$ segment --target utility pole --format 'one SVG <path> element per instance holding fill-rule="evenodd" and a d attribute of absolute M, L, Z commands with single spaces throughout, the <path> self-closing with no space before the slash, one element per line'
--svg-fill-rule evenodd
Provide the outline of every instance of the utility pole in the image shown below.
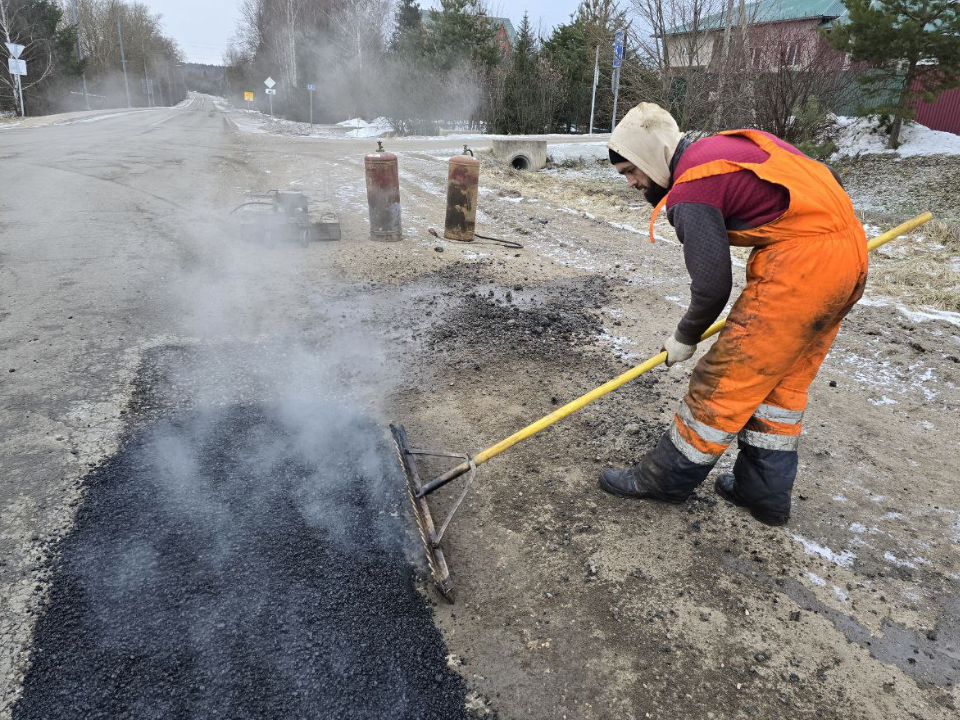
<path fill-rule="evenodd" d="M 597 46 L 596 50 L 594 74 L 593 82 L 592 95 L 591 110 L 589 128 L 589 135 L 593 134 L 595 111 L 596 95 L 599 77 L 599 46 Z"/>
<path fill-rule="evenodd" d="M 80 41 L 78 16 L 76 6 L 76 0 L 72 0 L 71 4 L 74 24 L 77 30 L 77 39 L 76 46 L 78 63 L 82 64 L 83 60 L 83 56 Z M 84 99 L 86 109 L 91 110 L 90 106 L 86 79 L 84 70 L 81 73 Z"/>
<path fill-rule="evenodd" d="M 152 108 L 152 87 L 150 79 L 147 72 L 146 62 L 144 58 L 144 73 L 145 85 L 144 87 L 147 100 L 147 106 Z"/>
<path fill-rule="evenodd" d="M 117 24 L 123 72 L 126 96 L 127 100 L 127 107 L 130 108 L 131 104 L 129 87 L 127 75 L 127 68 L 123 43 L 121 23 L 121 17 L 118 13 Z"/>
<path fill-rule="evenodd" d="M 615 129 L 617 121 L 617 110 L 620 78 L 620 74 L 624 56 L 625 33 L 622 29 L 615 32 L 614 47 L 612 87 L 614 97 L 613 112 L 611 127 L 611 133 Z"/>

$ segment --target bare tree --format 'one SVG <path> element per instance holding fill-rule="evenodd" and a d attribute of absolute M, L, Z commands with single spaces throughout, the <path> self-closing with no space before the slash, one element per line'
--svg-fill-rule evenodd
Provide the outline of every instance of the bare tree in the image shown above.
<path fill-rule="evenodd" d="M 711 76 L 725 58 L 717 42 L 721 35 L 716 20 L 721 14 L 726 0 L 632 0 L 636 30 L 631 38 L 639 61 L 624 73 L 640 97 L 651 100 L 671 109 L 684 129 L 709 129 L 713 124 L 718 90 L 716 78 Z"/>
<path fill-rule="evenodd" d="M 792 141 L 809 140 L 818 123 L 823 123 L 827 112 L 841 106 L 852 89 L 849 77 L 845 71 L 846 56 L 829 45 L 818 34 L 787 25 L 773 25 L 762 28 L 753 46 L 750 61 L 753 80 L 752 97 L 755 126 Z M 799 110 L 809 107 L 811 103 L 820 109 L 821 113 L 800 113 Z"/>
<path fill-rule="evenodd" d="M 28 62 L 30 75 L 20 78 L 21 84 L 20 89 L 25 95 L 34 87 L 44 82 L 55 68 L 52 40 L 41 32 L 42 28 L 37 27 L 30 19 L 26 12 L 25 3 L 14 0 L 0 0 L 0 32 L 7 43 L 13 42 L 25 46 L 21 58 Z M 17 77 L 0 71 L 0 94 L 11 98 L 13 107 L 21 114 L 24 110 L 20 105 L 20 92 L 18 92 Z"/>

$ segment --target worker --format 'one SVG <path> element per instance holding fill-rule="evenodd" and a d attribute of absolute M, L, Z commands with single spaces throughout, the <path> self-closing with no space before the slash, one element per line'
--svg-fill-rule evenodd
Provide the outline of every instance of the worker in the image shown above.
<path fill-rule="evenodd" d="M 732 290 L 730 245 L 752 248 L 746 271 L 746 284 L 714 344 L 694 368 L 687 393 L 668 430 L 634 468 L 602 471 L 599 485 L 617 496 L 683 503 L 702 482 L 735 437 L 739 450 L 732 472 L 718 475 L 714 489 L 725 500 L 748 509 L 757 520 L 772 526 L 788 522 L 797 467 L 797 448 L 809 388 L 840 327 L 841 321 L 861 296 L 867 276 L 867 245 L 864 230 L 839 179 L 831 170 L 775 136 L 756 130 L 732 130 L 693 141 L 684 137 L 670 113 L 653 103 L 640 103 L 619 122 L 608 143 L 609 157 L 616 170 L 655 207 L 649 228 L 652 242 L 657 215 L 664 207 L 683 247 L 684 260 L 691 279 L 689 308 L 663 343 L 667 367 L 692 358 L 702 335 L 724 310 Z"/>

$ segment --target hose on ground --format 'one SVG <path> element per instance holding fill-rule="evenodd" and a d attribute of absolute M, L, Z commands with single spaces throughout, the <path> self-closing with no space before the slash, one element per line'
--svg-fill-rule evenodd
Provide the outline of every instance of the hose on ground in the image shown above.
<path fill-rule="evenodd" d="M 479 239 L 486 240 L 503 247 L 506 249 L 523 249 L 524 247 L 521 243 L 514 241 L 507 240 L 483 235 L 475 232 L 475 237 Z M 468 241 L 452 240 L 441 236 L 435 228 L 430 227 L 428 230 L 429 234 L 439 239 L 466 244 L 476 242 L 474 241 Z"/>

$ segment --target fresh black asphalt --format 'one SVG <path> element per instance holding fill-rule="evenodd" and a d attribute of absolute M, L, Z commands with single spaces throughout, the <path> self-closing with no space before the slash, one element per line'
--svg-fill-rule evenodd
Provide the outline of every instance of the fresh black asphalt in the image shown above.
<path fill-rule="evenodd" d="M 466 716 L 464 682 L 446 664 L 446 650 L 424 598 L 415 590 L 395 454 L 379 427 L 327 412 L 315 431 L 322 453 L 314 450 L 308 433 L 294 433 L 282 410 L 262 405 L 231 404 L 214 410 L 161 414 L 128 433 L 118 453 L 89 474 L 74 528 L 57 547 L 49 599 L 36 625 L 31 664 L 14 718 L 403 718 L 455 720 Z"/>

